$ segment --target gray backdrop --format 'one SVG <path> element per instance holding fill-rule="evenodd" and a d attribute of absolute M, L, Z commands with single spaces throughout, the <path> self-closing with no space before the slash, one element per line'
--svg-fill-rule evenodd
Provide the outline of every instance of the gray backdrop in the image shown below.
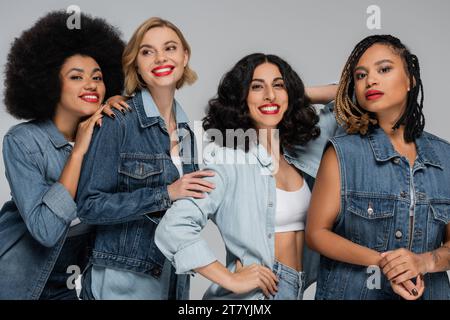
<path fill-rule="evenodd" d="M 64 9 L 71 5 L 78 5 L 82 11 L 97 16 L 103 17 L 122 31 L 123 39 L 127 41 L 137 26 L 150 16 L 160 16 L 174 22 L 183 32 L 192 47 L 191 64 L 200 77 L 197 83 L 178 92 L 177 97 L 192 120 L 199 120 L 203 117 L 207 100 L 213 96 L 222 74 L 244 55 L 255 52 L 274 53 L 286 59 L 299 73 L 307 85 L 313 85 L 333 82 L 339 79 L 341 69 L 354 45 L 365 36 L 376 33 L 390 33 L 399 37 L 420 59 L 425 92 L 425 102 L 426 130 L 450 141 L 449 110 L 446 96 L 450 91 L 450 62 L 448 58 L 450 50 L 450 1 L 444 0 L 412 1 L 362 0 L 280 0 L 276 1 L 252 0 L 167 0 L 163 1 L 141 0 L 116 1 L 96 0 L 44 0 L 31 2 L 22 0 L 0 1 L 0 64 L 2 68 L 0 122 L 0 137 L 4 136 L 9 127 L 18 122 L 5 113 L 3 102 L 3 77 L 4 65 L 11 41 L 49 10 Z M 224 260 L 224 247 L 214 226 L 210 224 L 204 231 L 204 235 L 217 253 L 219 259 Z M 366 12 L 367 7 L 374 4 L 381 8 L 381 30 L 369 30 L 366 23 L 369 16 Z M 200 299 L 209 282 L 199 275 L 194 277 L 192 283 L 191 298 Z M 2 173 L 0 180 L 0 204 L 10 198 L 7 181 Z M 306 292 L 306 298 L 313 297 L 314 287 Z M 4 171 L 2 159 L 0 169 Z"/>

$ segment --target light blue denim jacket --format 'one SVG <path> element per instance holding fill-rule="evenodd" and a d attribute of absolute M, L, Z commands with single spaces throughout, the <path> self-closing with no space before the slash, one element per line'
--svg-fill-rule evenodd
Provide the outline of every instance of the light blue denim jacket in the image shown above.
<path fill-rule="evenodd" d="M 58 182 L 60 175 L 73 148 L 58 130 L 51 120 L 42 122 L 33 121 L 19 124 L 11 128 L 5 136 L 3 142 L 3 152 L 6 174 L 11 190 L 12 200 L 5 203 L 0 212 L 0 299 L 35 299 L 39 298 L 61 250 L 72 220 L 76 218 L 77 212 L 76 204 L 64 186 Z"/>
<path fill-rule="evenodd" d="M 275 180 L 271 173 L 274 168 L 272 159 L 261 145 L 253 145 L 247 154 L 243 151 L 220 147 L 210 143 L 205 149 L 203 156 L 204 168 L 215 172 L 215 176 L 205 179 L 215 184 L 215 189 L 202 199 L 187 198 L 176 201 L 163 217 L 156 230 L 155 241 L 161 251 L 172 263 L 179 274 L 192 273 L 194 269 L 205 266 L 217 260 L 215 255 L 200 234 L 209 218 L 217 225 L 226 247 L 226 267 L 234 272 L 236 259 L 239 258 L 244 265 L 259 264 L 272 268 L 275 261 L 274 250 L 275 217 L 276 201 L 276 187 Z M 285 159 L 303 172 L 305 180 L 311 187 L 327 140 L 336 133 L 337 127 L 332 110 L 333 104 L 323 107 L 319 125 L 323 134 L 303 147 L 299 147 L 292 153 L 284 153 Z M 264 299 L 263 291 L 257 290 L 244 294 L 235 294 L 213 283 L 205 294 L 203 299 Z M 318 266 L 318 256 L 315 252 L 311 257 L 307 256 L 311 251 L 305 249 L 303 262 L 306 275 L 306 286 L 315 281 L 315 276 Z"/>

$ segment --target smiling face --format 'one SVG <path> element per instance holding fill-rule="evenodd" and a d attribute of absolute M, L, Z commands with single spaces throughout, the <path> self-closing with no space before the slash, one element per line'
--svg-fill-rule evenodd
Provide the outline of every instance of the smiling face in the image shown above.
<path fill-rule="evenodd" d="M 136 62 L 138 73 L 149 88 L 168 87 L 175 88 L 178 81 L 182 78 L 184 71 L 184 67 L 187 65 L 189 56 L 187 52 L 183 47 L 181 40 L 173 30 L 167 27 L 156 27 L 147 31 L 141 42 Z"/>
<path fill-rule="evenodd" d="M 67 59 L 60 70 L 61 88 L 61 97 L 57 107 L 73 114 L 78 117 L 84 117 L 92 115 L 98 109 L 104 98 L 106 89 L 104 84 L 101 70 L 98 64 L 93 58 L 79 55 L 75 55 Z"/>
<path fill-rule="evenodd" d="M 255 68 L 247 97 L 247 104 L 249 108 L 250 115 L 257 129 L 272 129 L 276 128 L 283 118 L 283 116 L 288 107 L 288 94 L 282 76 L 278 67 L 271 63 L 266 62 Z"/>
<path fill-rule="evenodd" d="M 404 62 L 399 54 L 395 52 L 392 48 L 384 44 L 374 44 L 366 50 L 359 60 L 354 71 L 355 94 L 358 102 L 361 107 L 368 111 L 376 113 L 378 117 L 388 116 L 394 120 L 399 118 L 403 113 L 406 107 L 407 101 L 407 96 L 410 85 L 409 77 L 406 71 Z"/>

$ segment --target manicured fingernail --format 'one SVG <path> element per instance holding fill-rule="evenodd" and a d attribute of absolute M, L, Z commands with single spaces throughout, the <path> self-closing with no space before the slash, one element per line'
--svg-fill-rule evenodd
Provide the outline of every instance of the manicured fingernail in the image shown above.
<path fill-rule="evenodd" d="M 415 287 L 413 290 L 412 288 L 412 293 L 414 296 L 418 296 L 418 292 Z"/>
<path fill-rule="evenodd" d="M 124 109 L 121 109 L 121 111 L 125 116 L 125 113 Z"/>
<path fill-rule="evenodd" d="M 117 116 L 113 113 L 112 115 L 111 113 L 111 117 L 115 119 L 116 117 Z"/>

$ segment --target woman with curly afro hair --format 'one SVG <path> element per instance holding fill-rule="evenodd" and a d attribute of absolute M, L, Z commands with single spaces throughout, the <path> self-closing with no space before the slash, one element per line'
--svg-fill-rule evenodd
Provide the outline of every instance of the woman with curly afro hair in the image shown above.
<path fill-rule="evenodd" d="M 314 266 L 318 265 L 316 255 L 304 248 L 305 218 L 315 174 L 314 163 L 319 161 L 326 137 L 338 127 L 328 105 L 324 110 L 320 124 L 318 114 L 310 103 L 309 94 L 315 102 L 328 102 L 334 98 L 335 86 L 312 88 L 306 94 L 302 80 L 287 62 L 277 56 L 257 53 L 242 58 L 223 78 L 219 86 L 217 96 L 209 102 L 209 109 L 202 125 L 214 142 L 207 147 L 204 153 L 205 170 L 212 170 L 216 175 L 205 179 L 216 187 L 202 199 L 185 198 L 177 201 L 166 213 L 156 230 L 156 242 L 159 248 L 173 264 L 179 274 L 197 272 L 214 282 L 205 295 L 204 299 L 301 299 L 306 285 L 314 281 Z M 200 235 L 208 220 L 212 219 L 220 231 L 227 251 L 226 266 L 219 262 Z M 309 143 L 321 145 L 314 152 Z M 324 134 L 321 140 L 317 140 L 323 127 Z"/>
<path fill-rule="evenodd" d="M 3 152 L 6 174 L 11 190 L 12 200 L 6 203 L 0 211 L 0 295 L 0 299 L 77 299 L 73 274 L 82 270 L 87 261 L 92 231 L 77 218 L 77 207 L 74 201 L 84 155 L 88 149 L 95 126 L 102 124 L 102 101 L 109 96 L 120 94 L 123 86 L 123 76 L 121 66 L 121 57 L 124 45 L 117 30 L 103 20 L 81 14 L 81 28 L 70 30 L 66 25 L 70 14 L 60 11 L 47 14 L 14 41 L 7 59 L 4 101 L 8 112 L 18 119 L 31 120 L 12 127 L 5 136 L 3 142 Z"/>

